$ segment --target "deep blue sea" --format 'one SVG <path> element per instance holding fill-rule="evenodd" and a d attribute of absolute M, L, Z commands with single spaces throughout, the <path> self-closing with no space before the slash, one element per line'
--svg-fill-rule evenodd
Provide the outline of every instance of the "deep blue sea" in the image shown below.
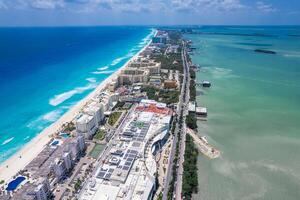
<path fill-rule="evenodd" d="M 0 114 L 1 118 L 0 123 L 0 163 L 7 159 L 45 128 L 55 121 L 80 100 L 90 92 L 103 80 L 119 68 L 145 45 L 151 38 L 154 32 L 149 27 L 58 27 L 36 28 L 0 28 Z"/>

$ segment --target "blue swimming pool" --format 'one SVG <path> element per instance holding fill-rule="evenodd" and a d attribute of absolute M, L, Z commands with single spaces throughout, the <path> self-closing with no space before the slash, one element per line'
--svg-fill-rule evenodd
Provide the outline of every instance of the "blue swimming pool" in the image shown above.
<path fill-rule="evenodd" d="M 58 142 L 60 141 L 56 140 L 50 144 L 53 146 L 56 146 L 60 143 Z"/>
<path fill-rule="evenodd" d="M 67 133 L 60 133 L 60 136 L 64 138 L 69 138 L 71 136 Z"/>
<path fill-rule="evenodd" d="M 20 176 L 10 182 L 7 187 L 6 190 L 9 191 L 14 191 L 26 178 L 22 176 Z"/>

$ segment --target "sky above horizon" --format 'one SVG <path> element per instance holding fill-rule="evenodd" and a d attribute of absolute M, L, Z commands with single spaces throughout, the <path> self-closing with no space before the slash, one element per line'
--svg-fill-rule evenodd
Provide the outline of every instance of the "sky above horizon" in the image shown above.
<path fill-rule="evenodd" d="M 34 26 L 97 25 L 167 25 L 190 24 L 205 25 L 209 24 L 214 25 L 300 25 L 300 0 L 0 0 L 0 26 Z"/>

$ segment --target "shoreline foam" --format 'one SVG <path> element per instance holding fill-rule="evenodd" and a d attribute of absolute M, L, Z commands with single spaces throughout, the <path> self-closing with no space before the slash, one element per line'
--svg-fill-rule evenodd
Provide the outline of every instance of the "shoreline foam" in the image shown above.
<path fill-rule="evenodd" d="M 15 175 L 34 159 L 43 149 L 46 144 L 51 140 L 51 135 L 59 131 L 64 123 L 72 121 L 80 112 L 83 106 L 87 104 L 87 102 L 91 100 L 96 94 L 105 89 L 108 83 L 109 83 L 117 77 L 124 68 L 126 68 L 130 61 L 131 61 L 138 57 L 140 53 L 146 49 L 150 44 L 151 40 L 143 46 L 143 48 L 134 55 L 121 67 L 104 80 L 91 92 L 84 98 L 77 103 L 64 114 L 56 121 L 42 131 L 38 134 L 29 142 L 22 147 L 22 148 L 9 158 L 0 164 L 0 180 L 7 182 Z M 155 34 L 151 33 L 145 37 L 151 39 L 150 34 L 155 36 L 156 32 L 156 29 L 154 33 Z"/>

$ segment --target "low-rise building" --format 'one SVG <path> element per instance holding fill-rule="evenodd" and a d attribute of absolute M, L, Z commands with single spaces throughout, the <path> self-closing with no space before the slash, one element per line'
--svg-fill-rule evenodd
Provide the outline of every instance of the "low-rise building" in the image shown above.
<path fill-rule="evenodd" d="M 133 105 L 129 114 L 120 126 L 108 147 L 109 153 L 103 156 L 96 171 L 82 190 L 78 199 L 87 200 L 94 200 L 98 199 L 113 200 L 129 199 L 131 200 L 152 199 L 156 185 L 155 178 L 156 168 L 155 153 L 161 148 L 168 135 L 169 127 L 172 114 L 171 109 L 167 108 L 165 104 L 150 100 L 141 100 L 140 103 Z"/>
<path fill-rule="evenodd" d="M 176 80 L 165 80 L 164 83 L 164 88 L 167 89 L 176 89 L 178 87 L 177 82 Z"/>

